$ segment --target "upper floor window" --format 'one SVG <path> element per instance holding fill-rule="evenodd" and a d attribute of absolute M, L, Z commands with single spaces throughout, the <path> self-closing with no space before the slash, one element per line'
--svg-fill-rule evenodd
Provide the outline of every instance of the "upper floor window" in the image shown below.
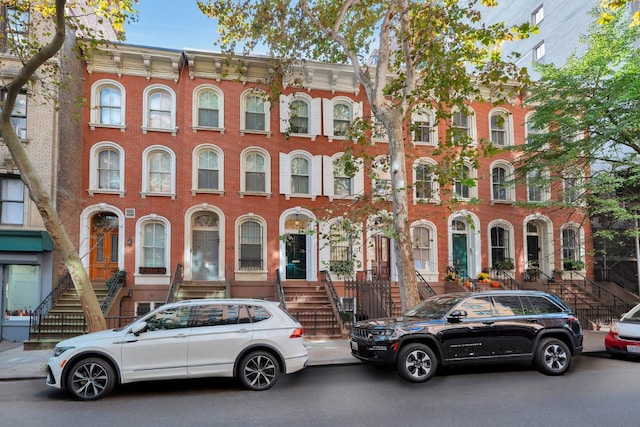
<path fill-rule="evenodd" d="M 433 249 L 434 237 L 432 228 L 424 224 L 418 224 L 411 227 L 412 239 L 412 244 L 413 256 L 416 269 L 421 270 L 433 271 L 435 267 Z"/>
<path fill-rule="evenodd" d="M 414 165 L 414 203 L 419 200 L 428 200 L 432 201 L 438 199 L 437 188 L 438 190 L 437 179 L 435 173 L 435 162 L 424 159 L 420 159 Z"/>
<path fill-rule="evenodd" d="M 581 176 L 578 172 L 574 171 L 570 171 L 565 173 L 563 177 L 563 193 L 564 203 L 574 206 L 580 204 L 584 202 L 582 195 L 582 184 L 583 180 Z"/>
<path fill-rule="evenodd" d="M 543 41 L 537 45 L 532 49 L 532 53 L 533 59 L 534 61 L 538 61 L 540 60 L 544 57 L 546 53 L 545 46 L 545 42 Z"/>
<path fill-rule="evenodd" d="M 24 11 L 25 6 L 15 7 L 5 5 L 1 6 L 2 15 L 0 24 L 2 33 L 0 37 L 0 42 L 3 51 L 10 51 L 17 54 L 25 44 L 28 36 L 29 28 L 29 19 L 30 17 L 28 9 Z M 28 8 L 28 2 L 26 7 Z"/>
<path fill-rule="evenodd" d="M 580 256 L 581 249 L 580 232 L 576 227 L 570 226 L 562 229 L 562 259 L 563 269 L 567 271 L 574 270 L 584 270 L 584 265 Z"/>
<path fill-rule="evenodd" d="M 311 156 L 309 153 L 299 150 L 288 154 L 284 153 L 280 153 L 280 193 L 288 196 L 310 196 L 313 198 L 321 194 L 322 178 L 321 174 L 322 160 L 322 156 Z"/>
<path fill-rule="evenodd" d="M 256 147 L 246 149 L 241 156 L 241 162 L 240 189 L 241 193 L 245 193 L 269 195 L 271 190 L 270 183 L 270 159 L 268 153 L 261 149 Z"/>
<path fill-rule="evenodd" d="M 125 121 L 125 88 L 120 83 L 110 80 L 100 80 L 93 83 L 91 90 L 91 102 L 90 121 L 89 126 L 93 129 L 98 126 L 115 127 L 124 129 Z"/>
<path fill-rule="evenodd" d="M 498 265 L 511 258 L 510 253 L 510 234 L 509 229 L 501 225 L 490 227 L 491 249 L 491 265 L 494 266 Z"/>
<path fill-rule="evenodd" d="M 466 112 L 458 111 L 454 112 L 451 119 L 451 140 L 456 143 L 466 144 L 475 143 L 475 121 L 473 112 L 469 107 Z"/>
<path fill-rule="evenodd" d="M 163 147 L 150 147 L 144 152 L 143 175 L 143 195 L 168 195 L 175 198 L 175 155 L 169 150 Z"/>
<path fill-rule="evenodd" d="M 303 157 L 294 157 L 291 161 L 291 192 L 295 194 L 309 194 L 309 160 Z"/>
<path fill-rule="evenodd" d="M 16 97 L 15 103 L 11 115 L 10 121 L 19 139 L 23 140 L 27 140 L 27 92 L 21 91 Z M 2 90 L 1 94 L 3 103 L 6 99 L 6 90 Z"/>
<path fill-rule="evenodd" d="M 433 145 L 437 143 L 437 132 L 433 113 L 429 110 L 424 108 L 420 108 L 413 113 L 412 119 L 413 141 L 417 144 L 426 144 Z"/>
<path fill-rule="evenodd" d="M 121 147 L 114 143 L 108 142 L 102 142 L 91 147 L 90 162 L 90 171 L 89 194 L 93 194 L 97 192 L 104 193 L 117 193 L 124 194 L 124 152 Z"/>
<path fill-rule="evenodd" d="M 175 117 L 175 93 L 170 88 L 163 85 L 153 85 L 145 89 L 144 98 L 143 132 L 145 133 L 149 130 L 158 131 L 171 131 L 174 136 L 176 132 Z"/>
<path fill-rule="evenodd" d="M 545 134 L 547 130 L 537 128 L 533 125 L 532 118 L 533 113 L 529 113 L 525 120 L 525 136 L 527 144 L 531 144 L 536 143 L 539 136 Z"/>
<path fill-rule="evenodd" d="M 492 166 L 491 185 L 492 183 L 492 201 L 511 201 L 515 200 L 514 190 L 513 173 L 512 166 L 503 162 L 498 162 Z"/>
<path fill-rule="evenodd" d="M 280 95 L 280 131 L 285 134 L 310 137 L 313 139 L 320 134 L 321 118 L 321 98 L 314 99 L 303 93 L 296 93 L 289 95 Z"/>
<path fill-rule="evenodd" d="M 147 221 L 142 227 L 142 250 L 140 266 L 146 268 L 167 268 L 166 255 L 167 242 L 165 225 L 159 221 Z"/>
<path fill-rule="evenodd" d="M 307 134 L 309 131 L 309 105 L 305 101 L 299 100 L 294 100 L 290 105 L 290 113 L 291 115 L 290 120 L 291 132 L 298 134 Z"/>
<path fill-rule="evenodd" d="M 200 191 L 209 192 L 223 190 L 223 152 L 218 147 L 207 144 L 198 147 L 194 152 L 194 162 L 195 168 L 194 172 L 193 193 Z"/>
<path fill-rule="evenodd" d="M 373 165 L 374 172 L 373 191 L 373 196 L 387 198 L 391 196 L 392 190 L 391 179 L 389 169 L 389 161 L 387 156 L 380 156 L 374 160 Z"/>
<path fill-rule="evenodd" d="M 388 142 L 388 137 L 387 130 L 385 126 L 376 116 L 371 116 L 371 128 L 372 140 L 382 142 Z"/>
<path fill-rule="evenodd" d="M 528 201 L 533 202 L 543 202 L 547 200 L 547 183 L 546 174 L 541 172 L 540 170 L 532 170 L 527 173 L 527 181 Z"/>
<path fill-rule="evenodd" d="M 257 219 L 246 219 L 240 224 L 239 235 L 239 270 L 264 270 L 264 227 Z"/>
<path fill-rule="evenodd" d="M 241 132 L 247 132 L 270 133 L 270 122 L 269 118 L 270 110 L 270 103 L 265 93 L 254 90 L 249 90 L 242 95 L 241 102 L 241 113 L 240 122 Z"/>
<path fill-rule="evenodd" d="M 330 157 L 328 156 L 323 156 L 323 163 L 324 195 L 330 198 L 337 197 L 344 198 L 362 194 L 364 186 L 364 172 L 361 159 L 351 157 L 343 158 L 344 153 L 338 153 Z"/>
<path fill-rule="evenodd" d="M 352 99 L 342 96 L 338 96 L 331 99 L 323 99 L 323 119 L 324 135 L 328 137 L 330 142 L 333 138 L 343 139 L 347 137 L 351 126 L 355 119 L 362 116 L 362 103 L 353 101 Z"/>
<path fill-rule="evenodd" d="M 490 123 L 490 137 L 493 144 L 497 146 L 505 146 L 512 145 L 511 129 L 510 122 L 510 116 L 506 112 L 500 111 L 491 112 L 489 119 Z"/>
<path fill-rule="evenodd" d="M 202 85 L 194 90 L 194 94 L 193 129 L 212 129 L 219 130 L 224 128 L 224 96 L 222 91 L 218 88 L 212 85 Z"/>
<path fill-rule="evenodd" d="M 531 24 L 534 25 L 538 25 L 544 18 L 544 9 L 543 4 L 540 4 L 534 11 L 531 15 Z"/>
<path fill-rule="evenodd" d="M 467 164 L 459 166 L 456 178 L 454 184 L 454 196 L 459 199 L 470 199 L 475 196 L 475 169 L 473 169 Z"/>
<path fill-rule="evenodd" d="M 22 225 L 24 220 L 24 196 L 25 194 L 23 182 L 17 177 L 9 176 L 0 176 L 0 224 L 5 225 Z"/>

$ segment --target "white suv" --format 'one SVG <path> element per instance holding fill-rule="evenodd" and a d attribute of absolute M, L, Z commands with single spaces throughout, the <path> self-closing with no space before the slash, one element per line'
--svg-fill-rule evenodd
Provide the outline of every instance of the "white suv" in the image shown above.
<path fill-rule="evenodd" d="M 203 299 L 166 304 L 122 328 L 83 335 L 60 342 L 48 362 L 47 386 L 69 391 L 75 398 L 82 400 L 96 400 L 110 393 L 116 385 L 141 381 L 206 377 L 237 377 L 246 388 L 254 390 L 266 390 L 273 386 L 282 372 L 287 374 L 302 370 L 308 363 L 308 353 L 303 341 L 302 326 L 275 302 L 250 299 Z"/>

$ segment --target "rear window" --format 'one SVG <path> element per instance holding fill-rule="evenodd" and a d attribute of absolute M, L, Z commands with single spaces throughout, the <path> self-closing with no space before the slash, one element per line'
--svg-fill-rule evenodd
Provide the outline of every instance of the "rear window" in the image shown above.
<path fill-rule="evenodd" d="M 252 322 L 259 322 L 270 318 L 271 314 L 267 311 L 267 309 L 261 306 L 248 306 L 249 316 Z"/>
<path fill-rule="evenodd" d="M 562 313 L 563 309 L 555 304 L 547 298 L 540 296 L 523 296 L 521 299 L 525 315 L 534 315 L 554 313 Z"/>

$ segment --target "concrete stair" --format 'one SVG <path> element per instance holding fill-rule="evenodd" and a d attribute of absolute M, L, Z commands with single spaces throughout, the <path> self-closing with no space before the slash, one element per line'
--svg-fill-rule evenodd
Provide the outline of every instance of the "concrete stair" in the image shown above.
<path fill-rule="evenodd" d="M 176 301 L 180 301 L 192 299 L 206 299 L 225 298 L 227 291 L 225 282 L 208 282 L 204 283 L 194 282 L 182 282 L 179 287 L 176 294 Z"/>
<path fill-rule="evenodd" d="M 300 322 L 304 329 L 304 333 L 307 338 L 316 339 L 338 339 L 342 338 L 341 331 L 332 309 L 331 302 L 323 286 L 318 282 L 283 282 L 283 286 L 287 311 Z"/>

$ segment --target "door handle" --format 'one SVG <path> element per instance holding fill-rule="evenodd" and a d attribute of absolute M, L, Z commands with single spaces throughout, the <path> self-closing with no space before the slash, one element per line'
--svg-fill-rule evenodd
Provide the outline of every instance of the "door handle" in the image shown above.
<path fill-rule="evenodd" d="M 486 320 L 482 322 L 483 324 L 487 325 L 491 325 L 495 323 L 495 321 L 487 320 Z"/>

